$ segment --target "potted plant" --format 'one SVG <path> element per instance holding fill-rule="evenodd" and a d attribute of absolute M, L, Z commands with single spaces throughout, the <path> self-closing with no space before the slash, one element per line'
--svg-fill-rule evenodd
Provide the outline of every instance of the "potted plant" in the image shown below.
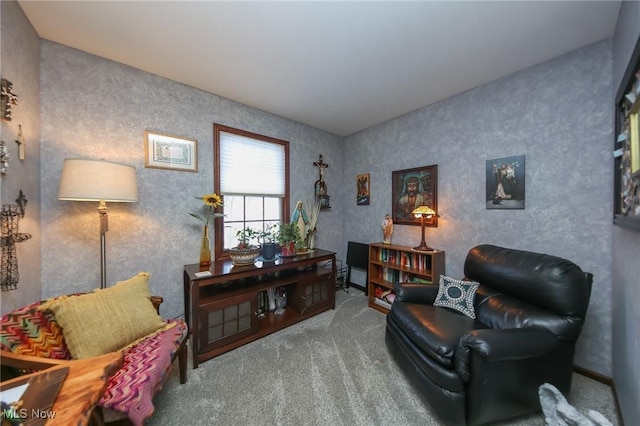
<path fill-rule="evenodd" d="M 229 249 L 229 254 L 234 265 L 249 265 L 253 264 L 259 255 L 261 250 L 261 245 L 250 244 L 252 240 L 257 239 L 259 232 L 250 228 L 244 228 L 236 232 L 236 237 L 238 240 L 238 244 L 236 247 Z"/>
<path fill-rule="evenodd" d="M 262 256 L 265 261 L 275 260 L 276 255 L 276 250 L 278 245 L 279 235 L 278 224 L 271 224 L 266 226 L 263 231 L 258 234 L 258 239 L 262 244 Z"/>
<path fill-rule="evenodd" d="M 300 233 L 298 226 L 294 223 L 280 223 L 280 230 L 278 239 L 279 243 L 282 247 L 282 255 L 287 256 L 295 255 L 295 250 L 299 248 L 304 248 L 304 242 Z"/>

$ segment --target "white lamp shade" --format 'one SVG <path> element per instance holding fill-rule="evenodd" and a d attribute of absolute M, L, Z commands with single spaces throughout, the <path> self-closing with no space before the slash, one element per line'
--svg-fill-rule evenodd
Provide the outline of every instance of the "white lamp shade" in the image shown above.
<path fill-rule="evenodd" d="M 138 202 L 138 194 L 135 167 L 123 164 L 101 160 L 71 159 L 65 159 L 63 167 L 58 196 L 58 200 L 85 201 L 134 202 Z"/>

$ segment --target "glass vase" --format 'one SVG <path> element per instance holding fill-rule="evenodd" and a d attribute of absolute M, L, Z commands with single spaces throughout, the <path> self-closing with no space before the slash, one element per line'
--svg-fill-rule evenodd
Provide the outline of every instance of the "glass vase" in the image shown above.
<path fill-rule="evenodd" d="M 209 234 L 208 229 L 208 225 L 204 226 L 203 234 L 201 242 L 200 251 L 200 258 L 199 262 L 200 266 L 210 266 L 211 262 L 211 251 Z"/>

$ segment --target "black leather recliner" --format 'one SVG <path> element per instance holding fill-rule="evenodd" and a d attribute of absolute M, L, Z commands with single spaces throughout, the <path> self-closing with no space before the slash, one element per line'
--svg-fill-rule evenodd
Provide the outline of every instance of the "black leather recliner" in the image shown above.
<path fill-rule="evenodd" d="M 567 396 L 571 385 L 575 344 L 583 326 L 591 292 L 592 276 L 570 261 L 554 256 L 487 245 L 480 245 L 470 250 L 464 264 L 465 279 L 479 282 L 474 302 L 475 320 L 449 308 L 433 306 L 438 290 L 438 285 L 400 283 L 395 286 L 396 299 L 387 318 L 385 341 L 391 353 L 412 384 L 444 423 L 452 425 L 478 425 L 505 419 L 540 410 L 538 387 L 544 383 L 551 383 Z"/>

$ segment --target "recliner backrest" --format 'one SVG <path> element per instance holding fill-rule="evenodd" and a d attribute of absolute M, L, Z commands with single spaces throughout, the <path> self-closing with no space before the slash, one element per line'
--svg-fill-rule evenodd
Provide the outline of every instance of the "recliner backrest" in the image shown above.
<path fill-rule="evenodd" d="M 583 271 L 574 262 L 555 256 L 488 245 L 479 245 L 470 250 L 465 260 L 464 269 L 465 278 L 481 283 L 476 299 L 478 320 L 491 327 L 499 328 L 516 327 L 541 327 L 548 328 L 560 337 L 572 341 L 577 339 L 583 325 L 590 296 L 592 275 Z"/>

